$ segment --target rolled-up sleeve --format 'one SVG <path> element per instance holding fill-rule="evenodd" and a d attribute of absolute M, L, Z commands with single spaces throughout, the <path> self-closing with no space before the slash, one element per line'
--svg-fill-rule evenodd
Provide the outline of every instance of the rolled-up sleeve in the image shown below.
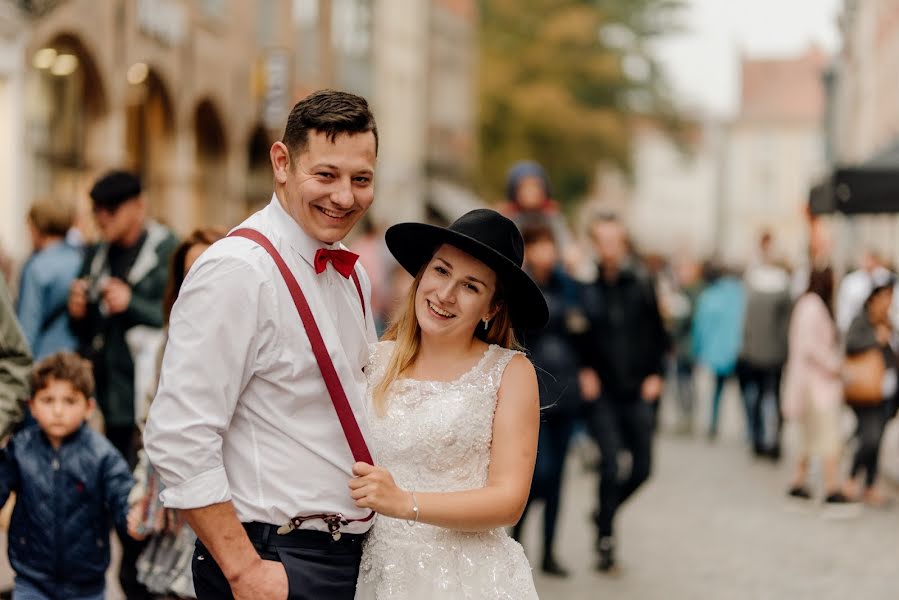
<path fill-rule="evenodd" d="M 145 446 L 149 459 L 159 473 L 166 487 L 160 496 L 167 507 L 179 509 L 198 508 L 231 500 L 231 494 L 222 458 L 222 436 L 228 427 L 242 391 L 252 376 L 259 357 L 258 317 L 270 295 L 264 291 L 270 285 L 256 267 L 239 257 L 226 254 L 214 247 L 195 264 L 185 282 L 172 312 L 157 394 L 150 408 L 145 434 Z M 219 244 L 238 244 L 240 240 L 224 240 Z"/>

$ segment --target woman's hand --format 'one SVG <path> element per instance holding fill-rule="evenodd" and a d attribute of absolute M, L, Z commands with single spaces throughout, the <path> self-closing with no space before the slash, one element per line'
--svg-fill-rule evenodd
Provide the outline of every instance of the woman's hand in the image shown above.
<path fill-rule="evenodd" d="M 410 519 L 414 518 L 413 503 L 411 493 L 400 488 L 396 484 L 391 474 L 386 469 L 361 462 L 356 462 L 353 467 L 352 472 L 356 477 L 349 481 L 350 494 L 358 507 L 371 509 L 380 514 L 388 517 Z"/>

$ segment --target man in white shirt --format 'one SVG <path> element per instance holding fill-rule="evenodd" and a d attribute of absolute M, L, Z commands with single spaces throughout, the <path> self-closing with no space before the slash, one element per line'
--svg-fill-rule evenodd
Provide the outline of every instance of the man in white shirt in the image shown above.
<path fill-rule="evenodd" d="M 883 261 L 875 250 L 867 249 L 862 255 L 858 269 L 845 275 L 840 284 L 836 299 L 836 323 L 841 334 L 845 335 L 854 319 L 861 314 L 865 302 L 873 288 L 888 280 L 891 275 L 890 271 L 883 265 Z"/>
<path fill-rule="evenodd" d="M 157 396 L 151 407 L 145 435 L 147 453 L 167 486 L 161 495 L 166 506 L 183 510 L 199 539 L 192 563 L 198 599 L 353 599 L 361 551 L 361 540 L 371 523 L 351 499 L 347 486 L 354 460 L 291 295 L 272 257 L 259 244 L 241 237 L 227 237 L 203 253 L 189 273 L 173 310 Z M 375 121 L 364 98 L 328 90 L 312 94 L 292 108 L 283 139 L 270 148 L 276 188 L 271 203 L 240 226 L 262 232 L 277 250 L 303 291 L 363 437 L 366 433 L 363 404 L 368 345 L 376 339 L 370 308 L 370 281 L 360 265 L 337 260 L 351 257 L 339 243 L 371 206 L 378 138 Z M 326 516 L 339 516 L 343 522 L 339 532 L 328 526 Z M 295 520 L 297 527 L 278 529 L 295 517 L 320 517 Z"/>

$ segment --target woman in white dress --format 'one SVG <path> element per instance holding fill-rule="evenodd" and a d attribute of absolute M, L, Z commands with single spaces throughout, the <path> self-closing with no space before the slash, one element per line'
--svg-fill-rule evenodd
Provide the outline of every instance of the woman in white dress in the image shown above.
<path fill-rule="evenodd" d="M 469 212 L 447 228 L 406 222 L 387 230 L 386 243 L 401 265 L 415 277 L 404 310 L 373 351 L 366 373 L 368 378 L 369 442 L 378 466 L 356 463 L 349 489 L 357 504 L 380 514 L 366 539 L 356 595 L 357 600 L 396 600 L 537 599 L 529 564 L 521 547 L 502 529 L 517 522 L 526 503 L 535 460 L 539 421 L 538 387 L 534 368 L 524 355 L 515 350 L 514 328 L 539 329 L 547 322 L 547 306 L 537 285 L 522 271 L 523 244 L 515 224 L 494 211 L 485 209 Z"/>

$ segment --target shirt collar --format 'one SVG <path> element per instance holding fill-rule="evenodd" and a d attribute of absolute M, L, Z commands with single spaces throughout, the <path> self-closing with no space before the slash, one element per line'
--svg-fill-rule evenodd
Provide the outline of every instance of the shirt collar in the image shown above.
<path fill-rule="evenodd" d="M 314 259 L 316 252 L 320 249 L 346 249 L 341 243 L 327 244 L 315 239 L 308 235 L 305 231 L 282 206 L 277 196 L 273 194 L 269 208 L 273 223 L 277 231 L 296 253 L 302 257 L 308 264 L 314 268 Z"/>

